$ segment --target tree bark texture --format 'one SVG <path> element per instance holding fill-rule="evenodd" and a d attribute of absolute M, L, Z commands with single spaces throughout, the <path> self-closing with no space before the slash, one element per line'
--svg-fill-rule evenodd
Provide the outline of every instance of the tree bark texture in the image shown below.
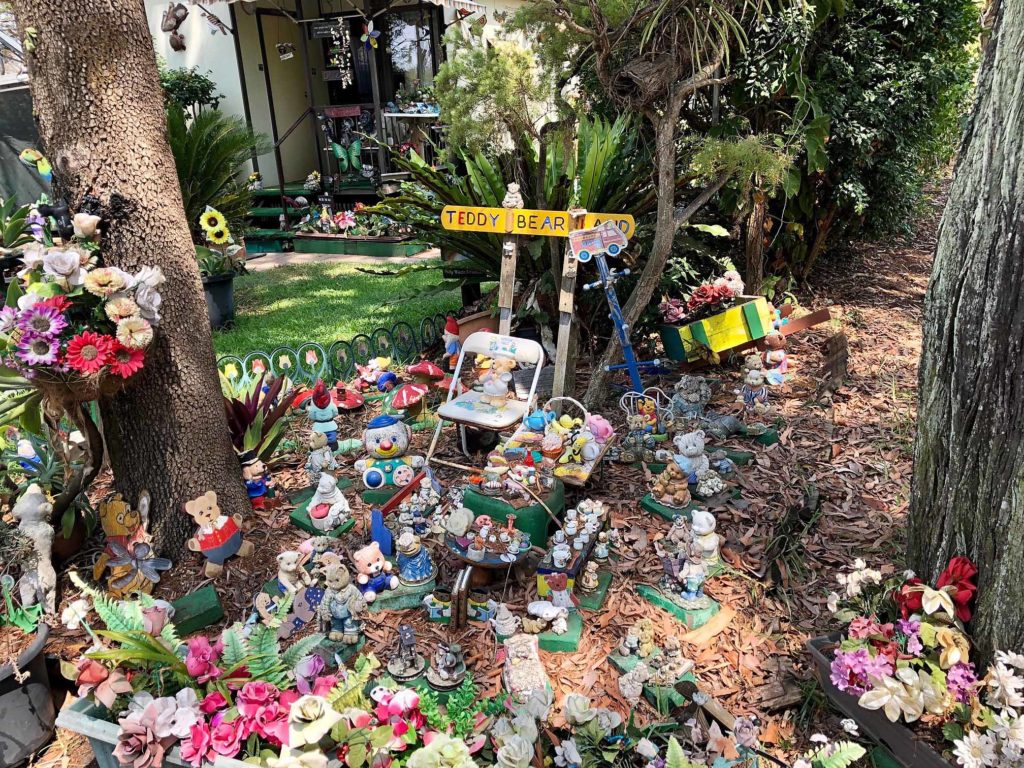
<path fill-rule="evenodd" d="M 974 112 L 966 134 L 940 228 L 935 260 L 925 305 L 918 422 L 909 533 L 909 560 L 922 577 L 931 584 L 951 556 L 966 554 L 979 565 L 979 593 L 970 632 L 986 660 L 997 649 L 1021 650 L 1024 645 L 1024 337 L 1024 77 L 1020 65 L 1020 51 L 1024 49 L 1024 3 L 1002 2 L 993 39 L 984 57 Z"/>
<path fill-rule="evenodd" d="M 767 203 L 765 193 L 756 190 L 752 197 L 752 209 L 747 219 L 745 238 L 745 286 L 747 295 L 760 295 L 764 280 L 764 259 L 765 223 Z"/>
<path fill-rule="evenodd" d="M 12 4 L 24 38 L 29 27 L 34 29 L 35 51 L 28 54 L 34 103 L 44 151 L 54 166 L 54 189 L 75 210 L 85 194 L 99 197 L 106 229 L 101 240 L 103 262 L 133 271 L 146 264 L 159 265 L 168 279 L 162 288 L 162 320 L 137 382 L 101 405 L 107 445 L 117 488 L 135 505 L 143 488 L 152 495 L 151 530 L 158 548 L 169 554 L 181 549 L 193 526 L 181 509 L 183 502 L 214 489 L 226 514 L 250 511 L 239 466 L 229 439 L 202 287 L 173 161 L 167 142 L 163 101 L 152 43 L 141 0 L 15 0 Z"/>

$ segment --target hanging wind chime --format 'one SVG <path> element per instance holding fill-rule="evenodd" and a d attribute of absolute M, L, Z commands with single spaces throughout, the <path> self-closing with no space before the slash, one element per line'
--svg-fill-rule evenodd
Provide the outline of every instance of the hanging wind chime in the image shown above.
<path fill-rule="evenodd" d="M 353 82 L 350 47 L 351 43 L 347 21 L 343 18 L 339 18 L 332 32 L 332 45 L 330 50 L 329 61 L 330 66 L 337 69 L 340 76 L 338 80 L 343 88 L 349 87 Z"/>

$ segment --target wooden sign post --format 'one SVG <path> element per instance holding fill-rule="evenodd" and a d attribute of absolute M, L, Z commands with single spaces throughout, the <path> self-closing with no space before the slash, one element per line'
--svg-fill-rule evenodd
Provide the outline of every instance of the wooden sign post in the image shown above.
<path fill-rule="evenodd" d="M 441 223 L 444 229 L 456 231 L 475 231 L 505 234 L 502 258 L 498 302 L 500 312 L 499 334 L 510 335 L 518 235 L 534 235 L 568 238 L 571 231 L 592 228 L 606 222 L 613 222 L 628 240 L 635 230 L 635 220 L 629 214 L 590 213 L 583 211 L 554 211 L 526 209 L 515 207 L 495 207 L 445 206 L 441 214 Z M 559 331 L 557 340 L 553 396 L 564 395 L 567 380 L 577 263 L 570 249 L 565 250 L 559 296 Z"/>

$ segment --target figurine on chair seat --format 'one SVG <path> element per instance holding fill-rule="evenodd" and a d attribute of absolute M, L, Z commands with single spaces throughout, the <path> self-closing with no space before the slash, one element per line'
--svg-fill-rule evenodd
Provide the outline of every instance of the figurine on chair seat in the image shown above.
<path fill-rule="evenodd" d="M 517 365 L 516 360 L 512 358 L 495 358 L 492 362 L 490 368 L 480 377 L 483 393 L 480 400 L 498 408 L 505 406 L 509 391 L 509 384 L 513 381 L 512 371 Z"/>

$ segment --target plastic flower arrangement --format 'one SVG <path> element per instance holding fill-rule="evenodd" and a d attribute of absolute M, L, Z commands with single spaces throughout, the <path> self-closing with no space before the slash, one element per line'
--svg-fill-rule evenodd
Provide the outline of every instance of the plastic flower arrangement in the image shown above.
<path fill-rule="evenodd" d="M 715 280 L 703 283 L 695 288 L 685 303 L 681 299 L 666 298 L 658 305 L 663 321 L 667 323 L 692 322 L 711 315 L 727 307 L 735 299 L 743 295 L 744 284 L 738 272 L 729 270 Z"/>
<path fill-rule="evenodd" d="M 206 242 L 206 246 L 196 245 L 196 253 L 200 272 L 203 277 L 209 277 L 244 272 L 244 255 L 241 246 L 236 244 L 225 218 L 218 210 L 208 206 L 199 219 L 199 224 Z"/>
<path fill-rule="evenodd" d="M 942 725 L 946 737 L 957 742 L 957 756 L 964 755 L 961 766 L 1024 765 L 1016 762 L 983 762 L 1002 748 L 998 739 L 1005 734 L 1011 752 L 1017 736 L 1024 736 L 1024 722 L 1018 722 L 1016 712 L 1024 703 L 1024 679 L 1016 671 L 1024 667 L 1024 657 L 1003 655 L 981 680 L 970 658 L 970 643 L 962 624 L 971 618 L 971 604 L 976 593 L 977 567 L 966 557 L 954 557 L 932 587 L 910 572 L 887 580 L 857 559 L 851 572 L 837 577 L 846 594 L 830 594 L 828 604 L 837 617 L 848 623 L 844 639 L 836 650 L 831 665 L 831 681 L 838 689 L 858 697 L 859 704 L 866 709 L 882 711 L 890 721 L 912 723 L 926 717 Z M 1007 662 L 1011 659 L 1021 662 L 1019 667 Z"/>
<path fill-rule="evenodd" d="M 304 182 L 303 186 L 306 191 L 314 194 L 320 192 L 322 188 L 322 183 L 321 174 L 315 170 L 309 174 Z"/>
<path fill-rule="evenodd" d="M 115 266 L 100 266 L 97 245 L 88 240 L 58 246 L 33 243 L 22 248 L 22 268 L 8 292 L 7 304 L 0 312 L 0 360 L 38 385 L 56 385 L 81 395 L 81 399 L 93 399 L 102 392 L 111 391 L 144 367 L 145 351 L 153 340 L 155 327 L 159 324 L 162 298 L 159 289 L 166 280 L 159 267 L 144 267 L 133 275 Z M 76 230 L 95 237 L 98 226 L 91 215 Z"/>

